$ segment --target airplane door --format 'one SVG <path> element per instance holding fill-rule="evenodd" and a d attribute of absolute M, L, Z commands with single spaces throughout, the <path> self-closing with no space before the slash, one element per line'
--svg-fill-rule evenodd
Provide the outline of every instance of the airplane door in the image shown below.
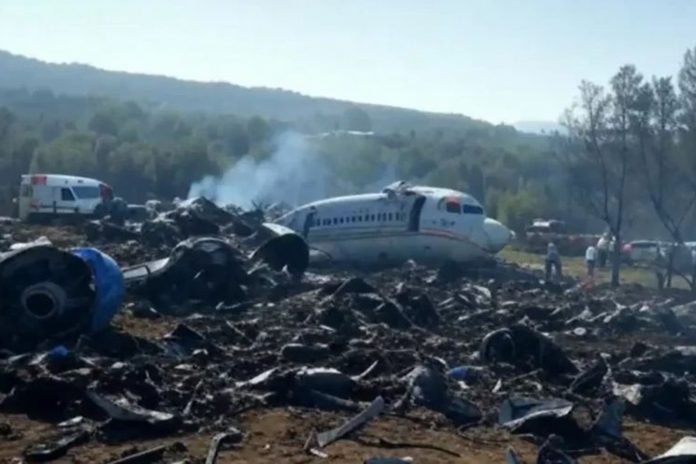
<path fill-rule="evenodd" d="M 22 183 L 20 187 L 20 195 L 18 199 L 18 217 L 22 220 L 26 220 L 29 214 L 32 202 L 34 195 L 34 191 L 32 185 L 27 183 L 27 184 Z"/>
<path fill-rule="evenodd" d="M 422 196 L 418 196 L 415 200 L 410 211 L 409 216 L 408 231 L 413 232 L 418 232 L 420 229 L 420 220 L 422 211 L 426 198 L 427 197 Z"/>
<path fill-rule="evenodd" d="M 305 221 L 303 227 L 303 234 L 302 234 L 305 239 L 307 239 L 310 229 L 313 224 L 316 213 L 316 211 L 310 211 L 306 216 Z"/>

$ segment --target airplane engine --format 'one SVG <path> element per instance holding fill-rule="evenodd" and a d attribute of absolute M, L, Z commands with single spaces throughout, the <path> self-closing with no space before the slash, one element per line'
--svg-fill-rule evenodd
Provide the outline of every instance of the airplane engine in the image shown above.
<path fill-rule="evenodd" d="M 309 247 L 305 239 L 290 228 L 278 224 L 268 223 L 262 223 L 261 231 L 264 236 L 264 241 L 254 252 L 251 257 L 253 259 L 261 259 L 270 265 L 274 270 L 281 270 L 287 266 L 288 272 L 294 275 L 302 275 L 309 265 Z"/>

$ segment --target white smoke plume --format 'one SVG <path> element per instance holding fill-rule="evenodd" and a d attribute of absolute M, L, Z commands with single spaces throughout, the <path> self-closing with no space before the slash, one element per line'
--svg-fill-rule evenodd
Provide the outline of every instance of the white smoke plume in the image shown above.
<path fill-rule="evenodd" d="M 208 176 L 190 186 L 188 198 L 202 196 L 220 205 L 232 204 L 246 208 L 252 207 L 254 202 L 269 203 L 283 203 L 294 206 L 322 198 L 326 196 L 329 179 L 325 163 L 303 136 L 296 133 L 288 132 L 279 136 L 277 140 L 277 150 L 267 159 L 259 161 L 248 155 L 240 159 L 220 177 Z"/>
<path fill-rule="evenodd" d="M 358 185 L 346 178 L 346 173 L 328 159 L 326 154 L 319 152 L 316 137 L 309 137 L 293 132 L 285 132 L 276 139 L 277 150 L 268 158 L 260 161 L 249 155 L 242 157 L 221 176 L 208 176 L 190 186 L 188 198 L 202 196 L 222 206 L 230 204 L 249 209 L 256 203 L 268 204 L 281 203 L 294 207 L 316 200 L 337 195 L 377 192 L 387 185 L 399 180 L 394 163 L 389 163 L 375 168 L 376 171 L 367 176 L 372 180 Z M 348 148 L 347 152 L 337 154 L 348 161 L 354 154 Z"/>

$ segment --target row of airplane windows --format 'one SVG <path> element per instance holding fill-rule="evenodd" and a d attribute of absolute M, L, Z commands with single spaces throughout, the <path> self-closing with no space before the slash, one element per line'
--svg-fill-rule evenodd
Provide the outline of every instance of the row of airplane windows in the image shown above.
<path fill-rule="evenodd" d="M 370 214 L 336 218 L 315 218 L 313 224 L 314 227 L 321 226 L 326 226 L 352 223 L 375 222 L 402 221 L 406 220 L 406 213 L 397 212 L 395 213 L 386 213 Z"/>

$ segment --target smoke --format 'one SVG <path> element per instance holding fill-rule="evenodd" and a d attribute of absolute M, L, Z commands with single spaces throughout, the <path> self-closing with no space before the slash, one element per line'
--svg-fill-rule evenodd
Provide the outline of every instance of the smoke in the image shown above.
<path fill-rule="evenodd" d="M 256 203 L 270 204 L 275 203 L 283 203 L 293 207 L 330 196 L 380 191 L 383 187 L 398 180 L 395 163 L 377 164 L 369 175 L 361 174 L 349 174 L 345 164 L 355 163 L 356 152 L 351 149 L 352 145 L 328 155 L 325 151 L 320 153 L 316 139 L 292 132 L 285 132 L 275 139 L 276 150 L 268 159 L 258 160 L 250 155 L 242 157 L 221 176 L 207 176 L 191 185 L 188 194 L 188 198 L 202 196 L 222 206 L 232 204 L 249 209 Z M 368 182 L 355 183 L 356 179 L 345 178 L 353 176 L 362 179 L 369 178 Z M 332 143 L 330 139 L 322 143 Z"/>
<path fill-rule="evenodd" d="M 295 206 L 326 196 L 329 178 L 326 164 L 302 135 L 288 131 L 277 138 L 277 150 L 267 159 L 259 161 L 248 155 L 240 159 L 220 177 L 208 176 L 190 186 L 188 198 L 203 196 L 220 205 L 232 204 L 246 208 L 252 207 L 254 202 L 269 203 L 284 203 Z"/>

